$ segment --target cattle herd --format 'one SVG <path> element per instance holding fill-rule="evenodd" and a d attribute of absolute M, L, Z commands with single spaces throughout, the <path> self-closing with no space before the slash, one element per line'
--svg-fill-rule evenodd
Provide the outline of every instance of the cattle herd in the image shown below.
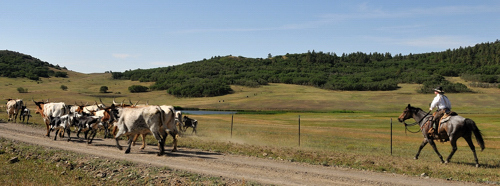
<path fill-rule="evenodd" d="M 32 102 L 36 105 L 36 114 L 40 114 L 46 126 L 46 136 L 50 138 L 50 133 L 54 131 L 55 135 L 54 140 L 57 140 L 57 136 L 62 137 L 67 134 L 67 141 L 71 141 L 71 127 L 74 127 L 76 131 L 76 137 L 80 139 L 80 133 L 83 132 L 88 144 L 91 144 L 98 130 L 104 130 L 104 138 L 113 135 L 118 149 L 122 149 L 119 143 L 120 136 L 128 136 L 128 147 L 124 153 L 130 153 L 131 145 L 135 144 L 138 136 L 142 136 L 143 142 L 141 149 L 145 149 L 145 136 L 151 133 L 158 142 L 159 151 L 158 155 L 164 154 L 164 145 L 168 135 L 172 136 L 173 140 L 173 152 L 177 151 L 177 139 L 181 131 L 185 132 L 188 127 L 194 128 L 192 133 L 196 133 L 197 121 L 186 116 L 183 117 L 181 111 L 175 111 L 174 106 L 143 104 L 145 105 L 131 104 L 118 103 L 113 100 L 112 106 L 106 106 L 101 99 L 99 105 L 96 101 L 93 105 L 83 104 L 78 104 L 70 105 L 63 102 L 36 101 L 32 98 Z M 27 123 L 31 116 L 30 111 L 26 106 L 22 99 L 7 99 L 7 105 L 8 121 L 16 122 L 17 116 L 24 122 L 27 116 Z"/>

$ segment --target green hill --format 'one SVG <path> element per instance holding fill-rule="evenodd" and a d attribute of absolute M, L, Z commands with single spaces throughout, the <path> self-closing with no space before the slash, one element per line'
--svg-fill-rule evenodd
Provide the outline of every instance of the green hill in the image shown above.
<path fill-rule="evenodd" d="M 65 77 L 67 74 L 64 72 L 55 72 L 48 68 L 53 68 L 61 70 L 60 66 L 55 66 L 47 62 L 42 61 L 29 55 L 22 54 L 22 53 L 5 50 L 0 50 L 0 76 L 5 77 L 13 78 L 22 77 L 28 78 L 32 80 L 39 80 L 40 77 L 48 77 L 52 76 L 61 77 Z"/>
<path fill-rule="evenodd" d="M 474 46 L 424 54 L 394 55 L 387 53 L 372 53 L 368 54 L 360 52 L 338 55 L 334 53 L 329 53 L 311 51 L 301 54 L 289 54 L 265 58 L 247 58 L 239 56 L 214 57 L 180 65 L 153 69 L 140 69 L 122 72 L 113 72 L 113 78 L 145 82 L 156 82 L 150 88 L 154 90 L 166 90 L 170 94 L 181 97 L 206 97 L 224 95 L 233 92 L 228 85 L 240 85 L 250 87 L 256 87 L 270 83 L 281 83 L 312 86 L 329 90 L 383 91 L 399 89 L 398 83 L 415 83 L 424 85 L 418 92 L 427 93 L 437 86 L 443 86 L 447 92 L 472 92 L 466 86 L 460 83 L 452 83 L 446 80 L 443 76 L 461 77 L 467 80 L 494 83 L 499 82 L 500 66 L 500 40 L 493 43 L 482 43 Z"/>

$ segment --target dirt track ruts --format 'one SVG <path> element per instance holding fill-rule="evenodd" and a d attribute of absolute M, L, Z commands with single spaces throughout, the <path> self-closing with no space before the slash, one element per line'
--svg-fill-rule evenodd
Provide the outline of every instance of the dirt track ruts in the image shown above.
<path fill-rule="evenodd" d="M 265 159 L 245 156 L 229 155 L 210 152 L 193 149 L 179 148 L 179 152 L 170 152 L 171 147 L 166 147 L 167 154 L 163 156 L 155 155 L 158 151 L 156 146 L 147 146 L 144 151 L 140 151 L 138 146 L 133 147 L 130 154 L 126 154 L 116 148 L 114 139 L 95 139 L 92 145 L 88 145 L 82 141 L 74 140 L 68 143 L 66 137 L 55 141 L 52 138 L 44 137 L 45 129 L 17 123 L 0 123 L 0 137 L 32 144 L 87 154 L 100 157 L 117 159 L 156 166 L 165 166 L 174 169 L 182 170 L 205 175 L 253 181 L 263 184 L 284 185 L 428 185 L 474 185 L 476 184 L 412 176 L 398 175 L 390 173 L 379 173 L 367 171 L 363 171 L 334 167 L 330 167 L 300 163 Z M 122 146 L 126 145 L 126 141 L 119 141 Z"/>

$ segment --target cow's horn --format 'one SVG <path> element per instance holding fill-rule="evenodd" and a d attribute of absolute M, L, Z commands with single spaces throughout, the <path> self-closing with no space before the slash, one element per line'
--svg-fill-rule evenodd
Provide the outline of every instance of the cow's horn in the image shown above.
<path fill-rule="evenodd" d="M 100 101 L 103 106 L 105 106 L 105 105 L 102 101 L 100 97 L 99 99 Z"/>

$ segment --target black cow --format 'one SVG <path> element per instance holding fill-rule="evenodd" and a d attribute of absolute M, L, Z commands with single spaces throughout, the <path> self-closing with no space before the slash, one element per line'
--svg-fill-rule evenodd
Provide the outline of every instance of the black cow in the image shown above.
<path fill-rule="evenodd" d="M 50 131 L 56 130 L 54 140 L 57 140 L 57 136 L 59 132 L 63 133 L 64 131 L 67 133 L 68 137 L 68 141 L 70 141 L 71 137 L 70 136 L 70 128 L 73 124 L 74 125 L 75 120 L 73 115 L 71 114 L 67 114 L 65 115 L 56 117 L 50 116 L 49 115 L 50 123 Z M 63 137 L 61 134 L 60 137 Z"/>
<path fill-rule="evenodd" d="M 32 116 L 29 109 L 25 106 L 25 105 L 21 107 L 20 114 L 20 121 L 22 118 L 22 122 L 24 123 L 27 116 L 26 124 L 27 123 L 29 122 L 29 118 L 32 117 Z"/>
<path fill-rule="evenodd" d="M 192 127 L 193 129 L 192 133 L 197 133 L 196 129 L 197 127 L 197 120 L 189 118 L 190 117 L 184 116 L 183 115 L 184 129 L 185 132 L 187 128 Z"/>
<path fill-rule="evenodd" d="M 86 140 L 87 138 L 87 144 L 91 144 L 97 132 L 98 125 L 102 125 L 101 120 L 102 117 L 90 116 L 85 114 L 81 115 L 78 114 L 78 116 L 74 118 L 76 119 L 75 126 L 78 126 L 77 137 L 80 138 L 79 135 L 81 131 L 84 131 L 85 137 Z M 91 131 L 90 135 L 87 134 Z"/>

